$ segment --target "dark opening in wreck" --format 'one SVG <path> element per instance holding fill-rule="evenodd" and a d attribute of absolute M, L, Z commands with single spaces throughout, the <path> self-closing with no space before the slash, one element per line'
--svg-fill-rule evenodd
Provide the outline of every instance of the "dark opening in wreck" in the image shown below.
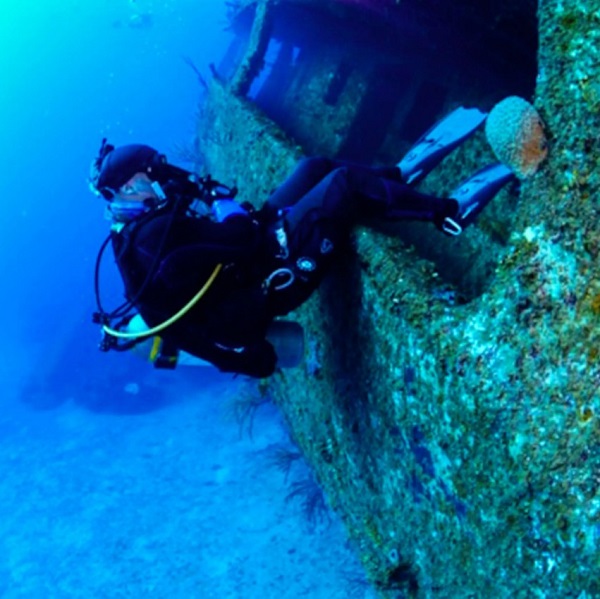
<path fill-rule="evenodd" d="M 536 73 L 537 27 L 535 2 L 511 3 L 444 3 L 437 0 L 398 3 L 393 0 L 312 0 L 241 1 L 230 6 L 230 24 L 235 36 L 230 53 L 219 69 L 235 91 L 251 99 L 287 133 L 300 143 L 307 154 L 321 154 L 365 162 L 389 162 L 397 158 L 398 143 L 409 144 L 446 110 L 463 103 L 476 104 L 486 110 L 504 96 L 512 94 L 530 97 L 533 91 Z"/>

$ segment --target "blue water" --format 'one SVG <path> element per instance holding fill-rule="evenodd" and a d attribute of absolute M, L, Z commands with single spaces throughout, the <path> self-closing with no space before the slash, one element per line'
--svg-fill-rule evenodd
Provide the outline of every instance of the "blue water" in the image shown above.
<path fill-rule="evenodd" d="M 337 523 L 309 532 L 294 506 L 285 501 L 288 483 L 281 473 L 268 468 L 264 459 L 270 448 L 289 442 L 279 414 L 271 407 L 257 417 L 253 439 L 239 434 L 238 425 L 226 416 L 227 408 L 249 384 L 211 371 L 158 373 L 134 358 L 104 355 L 97 351 L 98 332 L 89 319 L 94 307 L 93 270 L 98 248 L 107 233 L 102 201 L 88 191 L 86 178 L 103 136 L 113 143 L 146 142 L 170 156 L 176 146 L 191 142 L 201 87 L 183 57 L 189 57 L 208 79 L 210 62 L 218 63 L 228 43 L 224 3 L 216 0 L 23 0 L 2 5 L 0 24 L 0 180 L 2 203 L 0 273 L 2 320 L 0 443 L 0 598 L 140 597 L 180 598 L 347 597 L 346 583 L 361 576 Z M 108 301 L 120 299 L 120 285 L 110 257 L 103 272 Z"/>
<path fill-rule="evenodd" d="M 4 379 L 14 379 L 28 362 L 36 362 L 53 337 L 63 337 L 74 321 L 86 321 L 92 304 L 91 274 L 98 246 L 106 232 L 102 202 L 90 194 L 85 180 L 103 135 L 116 144 L 138 141 L 154 145 L 168 154 L 178 144 L 186 144 L 193 136 L 194 114 L 200 91 L 196 76 L 182 58 L 189 57 L 208 76 L 208 63 L 218 61 L 229 39 L 223 32 L 226 23 L 224 3 L 186 0 L 154 2 L 148 0 L 44 1 L 27 0 L 13 4 L 19 8 L 2 8 L 0 67 L 2 74 L 0 148 L 1 191 L 3 200 L 2 238 L 5 251 L 0 259 L 5 335 L 13 347 L 4 360 Z M 137 15 L 151 14 L 151 25 L 137 29 L 130 26 Z"/>

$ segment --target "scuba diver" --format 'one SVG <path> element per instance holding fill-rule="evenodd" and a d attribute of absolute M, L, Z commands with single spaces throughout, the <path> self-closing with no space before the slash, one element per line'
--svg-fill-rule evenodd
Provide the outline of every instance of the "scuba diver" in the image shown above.
<path fill-rule="evenodd" d="M 487 115 L 477 109 L 458 108 L 428 131 L 396 166 L 375 168 L 323 158 L 302 159 L 293 173 L 272 194 L 260 209 L 234 201 L 235 191 L 207 177 L 202 178 L 168 163 L 165 156 L 149 146 L 136 144 L 114 147 L 103 140 L 98 157 L 93 161 L 90 182 L 92 190 L 107 201 L 107 214 L 112 222 L 111 231 L 100 252 L 96 266 L 96 295 L 99 308 L 93 319 L 103 326 L 105 336 L 100 349 L 128 350 L 151 339 L 154 365 L 173 368 L 179 354 L 191 355 L 215 365 L 219 370 L 263 378 L 284 366 L 285 343 L 300 327 L 279 319 L 309 299 L 344 246 L 353 225 L 364 218 L 428 220 L 446 235 L 458 236 L 505 184 L 515 178 L 511 170 L 500 163 L 487 166 L 463 182 L 447 199 L 421 193 L 413 188 L 446 156 L 483 123 Z M 110 240 L 125 289 L 126 302 L 108 314 L 100 303 L 98 276 L 101 257 Z"/>

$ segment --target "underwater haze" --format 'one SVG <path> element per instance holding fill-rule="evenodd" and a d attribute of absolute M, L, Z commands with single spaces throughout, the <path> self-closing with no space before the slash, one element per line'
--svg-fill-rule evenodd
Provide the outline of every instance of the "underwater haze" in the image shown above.
<path fill-rule="evenodd" d="M 93 299 L 92 276 L 96 251 L 106 232 L 102 202 L 88 192 L 86 180 L 90 164 L 104 135 L 113 143 L 143 142 L 154 145 L 167 153 L 177 144 L 186 144 L 193 134 L 193 119 L 200 88 L 195 74 L 183 58 L 188 57 L 204 70 L 222 53 L 226 44 L 224 6 L 221 2 L 123 0 L 26 2 L 4 4 L 2 8 L 2 50 L 0 57 L 3 80 L 0 107 L 2 111 L 2 192 L 4 199 L 3 240 L 6 251 L 1 259 L 6 319 L 5 333 L 14 343 L 3 365 L 5 379 L 13 379 L 27 362 L 36 363 L 41 354 L 48 354 L 48 340 L 61 338 L 75 319 L 83 329 Z"/>
<path fill-rule="evenodd" d="M 98 352 L 99 332 L 90 319 L 94 309 L 93 276 L 97 252 L 108 231 L 103 201 L 90 193 L 87 183 L 88 170 L 104 136 L 113 144 L 146 143 L 173 157 L 193 140 L 195 117 L 202 89 L 192 63 L 206 79 L 228 46 L 225 3 L 218 0 L 24 0 L 2 4 L 0 23 L 1 114 L 0 181 L 3 200 L 1 274 L 3 317 L 1 444 L 0 449 L 0 597 L 9 599 L 116 598 L 182 598 L 347 597 L 347 580 L 364 588 L 356 597 L 369 597 L 360 569 L 345 542 L 341 524 L 329 514 L 307 524 L 290 489 L 290 482 L 306 480 L 308 469 L 297 459 L 289 477 L 271 466 L 273 451 L 292 451 L 284 426 L 272 406 L 255 406 L 256 388 L 249 382 L 225 377 L 208 368 L 194 373 L 156 372 L 141 360 Z M 123 292 L 109 251 L 102 272 L 108 302 L 120 302 Z"/>

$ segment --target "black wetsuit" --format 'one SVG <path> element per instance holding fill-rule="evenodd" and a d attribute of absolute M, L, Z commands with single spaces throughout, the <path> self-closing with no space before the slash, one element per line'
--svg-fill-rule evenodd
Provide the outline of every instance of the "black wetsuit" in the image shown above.
<path fill-rule="evenodd" d="M 362 217 L 429 220 L 437 223 L 456 212 L 456 201 L 420 194 L 402 182 L 397 168 L 376 169 L 319 158 L 302 160 L 295 171 L 272 195 L 261 210 L 251 217 L 233 216 L 220 223 L 205 217 L 193 217 L 172 209 L 172 205 L 141 216 L 113 235 L 113 246 L 128 298 L 135 298 L 135 306 L 150 327 L 162 323 L 186 304 L 206 282 L 217 264 L 223 264 L 223 268 L 205 295 L 193 309 L 161 334 L 175 346 L 212 363 L 223 371 L 266 377 L 274 373 L 277 357 L 273 348 L 265 339 L 267 328 L 275 316 L 283 315 L 301 305 L 318 286 L 353 224 Z M 139 298 L 138 293 L 154 264 L 156 269 Z"/>

